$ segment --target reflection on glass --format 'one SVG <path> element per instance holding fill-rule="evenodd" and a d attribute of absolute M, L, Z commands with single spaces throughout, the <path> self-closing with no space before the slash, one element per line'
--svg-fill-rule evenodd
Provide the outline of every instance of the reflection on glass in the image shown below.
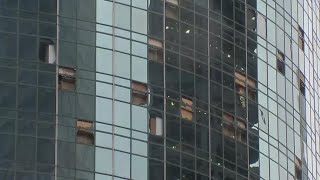
<path fill-rule="evenodd" d="M 100 173 L 107 174 L 112 174 L 112 151 L 108 149 L 105 149 L 96 147 L 95 158 L 95 171 Z"/>
<path fill-rule="evenodd" d="M 99 146 L 107 148 L 112 148 L 112 135 L 110 134 L 98 132 L 97 131 L 95 135 L 96 137 L 96 145 Z"/>
<path fill-rule="evenodd" d="M 104 49 L 98 48 L 96 48 L 96 71 L 109 74 L 112 74 L 112 51 Z"/>
<path fill-rule="evenodd" d="M 129 31 L 130 27 L 130 7 L 128 6 L 123 5 L 116 3 L 115 4 L 114 8 L 115 12 L 115 26 L 120 27 L 118 28 L 128 29 Z"/>
<path fill-rule="evenodd" d="M 115 125 L 123 127 L 130 128 L 130 123 L 131 125 L 130 118 L 130 113 L 127 112 L 130 112 L 130 105 L 128 104 L 116 101 L 114 103 L 114 108 L 115 116 L 114 114 L 115 120 Z"/>
<path fill-rule="evenodd" d="M 112 124 L 112 114 L 113 110 L 112 105 L 112 101 L 108 99 L 102 98 L 97 97 L 96 100 L 96 121 L 101 122 Z"/>
<path fill-rule="evenodd" d="M 145 180 L 149 179 L 147 178 L 148 172 L 147 173 L 148 168 L 148 162 L 147 158 L 142 157 L 133 155 L 132 158 L 131 164 L 132 170 L 132 178 L 134 179 Z"/>
<path fill-rule="evenodd" d="M 126 54 L 116 52 L 114 56 L 114 74 L 119 76 L 121 77 L 130 78 L 130 56 Z"/>
<path fill-rule="evenodd" d="M 115 173 L 114 174 L 118 176 L 126 178 L 130 178 L 130 154 L 120 152 L 116 151 L 115 150 L 114 155 L 115 160 L 114 169 Z"/>

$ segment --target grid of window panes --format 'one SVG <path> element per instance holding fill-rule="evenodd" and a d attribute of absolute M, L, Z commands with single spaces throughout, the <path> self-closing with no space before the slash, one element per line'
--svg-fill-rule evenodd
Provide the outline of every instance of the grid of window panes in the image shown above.
<path fill-rule="evenodd" d="M 61 83 L 59 94 L 59 113 L 58 176 L 67 178 L 82 177 L 89 179 L 151 179 L 155 180 L 170 179 L 289 179 L 318 179 L 318 136 L 318 89 L 316 85 L 318 61 L 316 51 L 309 47 L 318 48 L 316 32 L 319 1 L 310 1 L 216 0 L 100 0 L 94 1 L 60 1 L 59 69 L 61 67 Z M 312 27 L 311 18 L 315 19 Z"/>
<path fill-rule="evenodd" d="M 101 180 L 110 179 L 156 180 L 173 179 L 191 180 L 228 179 L 280 179 L 320 179 L 319 165 L 319 103 L 318 66 L 319 0 L 119 0 L 0 0 L 0 73 L 1 94 L 0 103 L 0 150 L 0 179 L 14 180 L 35 179 L 50 179 L 55 172 L 58 180 L 75 179 Z"/>
<path fill-rule="evenodd" d="M 0 153 L 0 179 L 8 180 L 39 179 L 50 179 L 54 172 L 55 126 L 55 96 L 56 68 L 49 59 L 54 59 L 55 53 L 53 45 L 56 40 L 56 1 L 50 0 L 33 0 L 29 1 L 8 0 L 0 1 L 0 87 L 0 140 L 1 144 Z"/>
<path fill-rule="evenodd" d="M 318 135 L 315 130 L 319 122 L 310 120 L 318 116 L 310 104 L 317 104 L 310 95 L 310 80 L 317 76 L 306 66 L 310 52 L 308 37 L 309 32 L 316 33 L 306 29 L 313 23 L 307 22 L 308 16 L 301 7 L 308 7 L 308 2 L 262 1 L 208 0 L 171 0 L 161 1 L 131 0 L 105 1 L 100 0 L 95 3 L 84 1 L 61 2 L 60 21 L 60 40 L 59 67 L 64 68 L 68 67 L 76 77 L 71 87 L 62 85 L 65 89 L 59 93 L 59 108 L 60 120 L 59 133 L 58 176 L 68 177 L 81 176 L 107 179 L 113 176 L 119 179 L 250 179 L 300 179 L 307 176 L 311 179 L 317 176 L 316 169 L 318 162 L 313 156 L 317 156 L 318 143 L 313 143 Z M 318 6 L 313 5 L 314 13 Z"/>

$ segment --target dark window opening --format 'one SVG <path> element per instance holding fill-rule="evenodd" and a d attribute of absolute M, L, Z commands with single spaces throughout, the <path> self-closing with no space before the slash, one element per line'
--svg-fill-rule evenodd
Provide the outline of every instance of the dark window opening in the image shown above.
<path fill-rule="evenodd" d="M 60 65 L 59 69 L 58 74 L 59 72 L 59 89 L 66 90 L 75 90 L 75 84 L 76 80 L 75 75 L 76 70 L 73 68 L 65 67 L 61 67 Z"/>
<path fill-rule="evenodd" d="M 150 46 L 149 45 L 148 52 L 148 59 L 152 61 L 157 61 L 155 62 L 163 63 L 163 57 L 164 59 L 163 52 L 163 43 L 161 41 L 151 38 L 149 38 L 148 42 Z"/>
<path fill-rule="evenodd" d="M 193 120 L 193 107 L 192 109 L 193 102 L 192 100 L 184 97 L 182 97 L 181 100 L 180 110 L 181 116 L 183 119 L 191 121 Z"/>
<path fill-rule="evenodd" d="M 149 133 L 153 135 L 160 136 L 164 135 L 163 134 L 163 122 L 162 118 L 158 117 L 151 117 L 149 120 Z"/>
<path fill-rule="evenodd" d="M 298 30 L 298 34 L 299 36 L 298 39 L 299 37 L 298 41 L 298 45 L 300 49 L 304 51 L 304 31 L 303 30 L 299 25 Z"/>
<path fill-rule="evenodd" d="M 255 89 L 253 89 L 249 88 L 248 91 L 248 96 L 251 100 L 256 101 L 257 95 L 257 93 Z"/>
<path fill-rule="evenodd" d="M 81 120 L 78 120 L 77 123 L 77 143 L 88 144 L 94 144 L 94 129 L 93 122 Z"/>
<path fill-rule="evenodd" d="M 176 2 L 172 2 L 171 4 L 171 2 L 172 0 L 170 2 L 170 3 L 167 3 L 166 10 L 166 17 L 172 18 L 173 19 L 178 20 L 179 13 L 179 9 L 174 3 Z"/>
<path fill-rule="evenodd" d="M 304 96 L 305 94 L 305 86 L 304 82 L 300 79 L 300 91 Z"/>
<path fill-rule="evenodd" d="M 51 64 L 54 64 L 56 60 L 56 50 L 55 45 L 53 41 L 48 39 L 40 39 L 39 46 L 39 57 L 40 61 Z"/>
<path fill-rule="evenodd" d="M 305 88 L 306 90 L 305 83 L 305 78 L 302 72 L 300 70 L 299 77 L 299 87 L 301 94 L 303 94 L 305 97 Z"/>
<path fill-rule="evenodd" d="M 144 105 L 148 103 L 148 89 L 147 84 L 141 82 L 133 81 L 132 81 L 131 85 L 132 85 L 131 102 L 132 104 L 139 105 Z"/>
<path fill-rule="evenodd" d="M 294 161 L 295 165 L 295 179 L 297 180 L 301 180 L 302 178 L 302 167 L 301 160 L 297 157 L 295 157 L 295 163 Z"/>
<path fill-rule="evenodd" d="M 279 72 L 283 75 L 285 75 L 285 57 L 283 53 L 279 51 L 277 53 L 277 68 L 278 72 Z"/>

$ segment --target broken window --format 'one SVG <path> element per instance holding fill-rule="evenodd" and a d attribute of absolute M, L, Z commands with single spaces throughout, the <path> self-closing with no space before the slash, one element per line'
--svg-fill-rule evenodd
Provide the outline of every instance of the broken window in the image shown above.
<path fill-rule="evenodd" d="M 183 97 L 181 99 L 181 103 L 180 107 L 181 117 L 184 119 L 192 121 L 193 119 L 193 110 L 192 105 L 193 107 L 193 101 L 190 99 Z"/>
<path fill-rule="evenodd" d="M 236 77 L 235 83 L 240 85 L 244 87 L 245 87 L 245 83 L 250 87 L 255 89 L 256 87 L 256 81 L 252 79 L 249 77 L 248 77 L 246 82 L 246 78 L 245 75 L 237 71 L 235 73 L 235 79 Z"/>
<path fill-rule="evenodd" d="M 279 72 L 283 75 L 285 75 L 285 60 L 284 62 L 285 58 L 285 55 L 281 52 L 278 50 L 277 55 L 277 68 L 278 72 Z"/>
<path fill-rule="evenodd" d="M 304 31 L 303 30 L 299 25 L 298 30 L 298 36 L 299 34 L 298 39 L 299 37 L 298 41 L 298 45 L 300 49 L 304 51 Z"/>
<path fill-rule="evenodd" d="M 176 4 L 173 3 L 176 3 L 172 0 L 170 2 L 171 3 L 167 3 L 166 10 L 166 17 L 172 18 L 173 19 L 178 20 L 179 13 L 179 9 L 177 5 L 176 7 Z M 166 1 L 168 2 L 170 1 Z"/>
<path fill-rule="evenodd" d="M 40 39 L 39 46 L 39 59 L 43 62 L 51 64 L 54 64 L 56 60 L 56 54 L 55 45 L 53 41 L 48 39 Z"/>
<path fill-rule="evenodd" d="M 305 88 L 306 90 L 305 83 L 305 78 L 302 72 L 300 70 L 299 75 L 299 87 L 301 94 L 303 94 L 305 97 L 305 90 L 306 92 Z"/>
<path fill-rule="evenodd" d="M 152 61 L 156 61 L 160 63 L 163 63 L 163 44 L 160 40 L 152 39 L 154 38 L 149 38 L 148 41 L 149 45 L 148 52 L 148 59 Z"/>
<path fill-rule="evenodd" d="M 77 143 L 88 144 L 94 144 L 94 129 L 93 122 L 89 121 L 82 120 L 78 120 L 77 123 Z"/>
<path fill-rule="evenodd" d="M 163 119 L 159 117 L 151 117 L 149 120 L 149 130 L 150 134 L 158 136 L 162 136 L 163 134 Z"/>
<path fill-rule="evenodd" d="M 178 4 L 178 0 L 166 0 L 166 2 L 170 4 L 175 5 L 177 6 Z"/>
<path fill-rule="evenodd" d="M 66 90 L 75 90 L 75 84 L 76 80 L 75 75 L 76 70 L 73 68 L 68 67 L 64 67 L 60 66 L 58 71 L 59 77 L 59 89 Z"/>
<path fill-rule="evenodd" d="M 224 136 L 238 140 L 238 141 L 246 144 L 247 142 L 247 129 L 245 121 L 239 118 L 234 118 L 232 115 L 228 114 L 224 114 L 223 117 L 224 121 L 223 128 L 223 132 Z"/>
<path fill-rule="evenodd" d="M 137 105 L 144 105 L 148 103 L 148 89 L 147 84 L 140 82 L 136 81 L 132 81 L 132 88 L 131 99 L 131 103 Z"/>
<path fill-rule="evenodd" d="M 244 109 L 246 106 L 246 100 L 245 96 L 246 92 L 246 88 L 248 88 L 248 98 L 249 98 L 255 101 L 256 99 L 256 81 L 252 79 L 249 77 L 248 76 L 246 80 L 246 76 L 241 73 L 236 71 L 235 74 L 235 80 L 236 90 L 239 95 L 240 100 L 241 104 L 241 105 Z"/>
<path fill-rule="evenodd" d="M 297 180 L 301 180 L 302 178 L 302 167 L 301 160 L 297 157 L 295 157 L 295 163 L 294 161 L 295 165 L 295 179 Z"/>

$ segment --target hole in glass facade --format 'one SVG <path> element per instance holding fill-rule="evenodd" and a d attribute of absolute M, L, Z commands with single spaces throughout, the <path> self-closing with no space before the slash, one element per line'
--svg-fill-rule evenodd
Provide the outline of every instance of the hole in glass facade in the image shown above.
<path fill-rule="evenodd" d="M 278 50 L 277 55 L 277 68 L 278 72 L 279 72 L 283 75 L 285 75 L 285 55 L 283 53 Z"/>
<path fill-rule="evenodd" d="M 59 89 L 68 90 L 75 90 L 76 84 L 75 69 L 67 67 L 59 67 Z"/>
<path fill-rule="evenodd" d="M 77 123 L 77 143 L 86 144 L 94 144 L 94 133 L 93 122 L 81 120 L 78 120 Z"/>

